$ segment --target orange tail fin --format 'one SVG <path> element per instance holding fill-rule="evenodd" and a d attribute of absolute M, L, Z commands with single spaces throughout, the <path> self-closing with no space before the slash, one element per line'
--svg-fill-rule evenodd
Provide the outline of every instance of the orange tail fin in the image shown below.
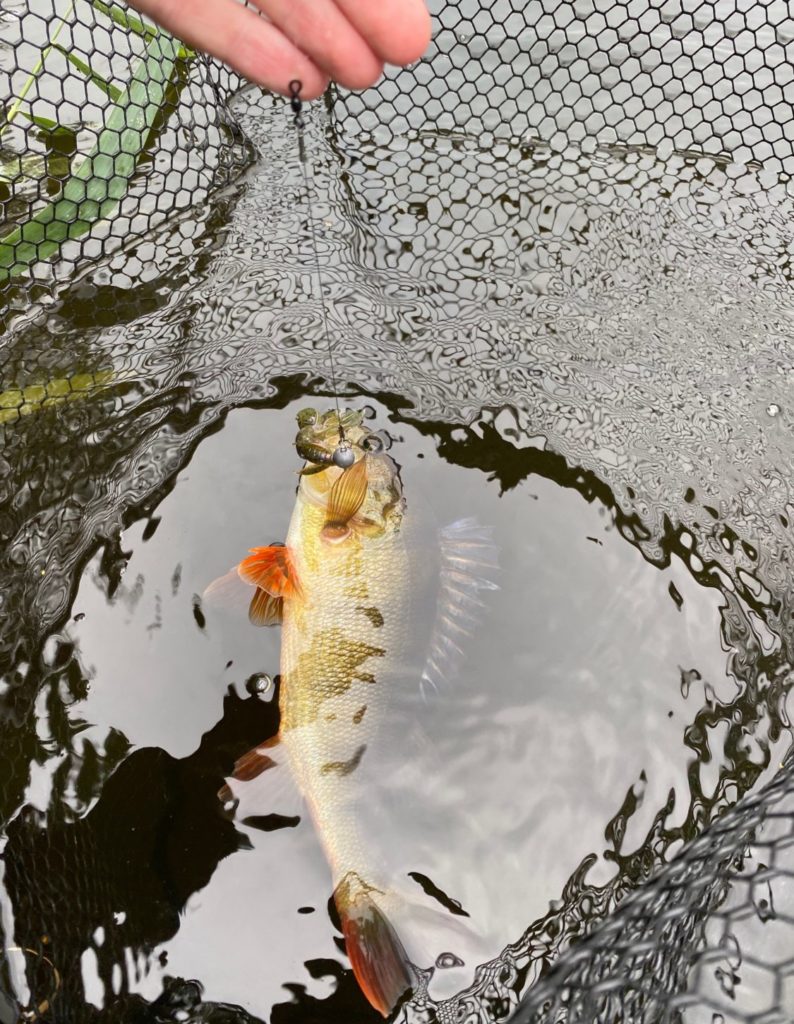
<path fill-rule="evenodd" d="M 367 999 L 384 1017 L 388 1017 L 399 1001 L 414 984 L 414 976 L 409 958 L 396 932 L 384 914 L 380 911 L 370 893 L 374 891 L 351 871 L 337 886 L 334 897 L 341 922 L 349 959 L 358 983 Z"/>

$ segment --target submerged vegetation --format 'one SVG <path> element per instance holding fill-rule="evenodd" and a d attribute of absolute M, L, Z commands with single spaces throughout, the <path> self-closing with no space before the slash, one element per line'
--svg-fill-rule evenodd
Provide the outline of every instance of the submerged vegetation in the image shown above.
<path fill-rule="evenodd" d="M 104 389 L 118 377 L 113 370 L 108 369 L 92 373 L 88 372 L 51 380 L 42 384 L 31 384 L 25 387 L 11 387 L 0 393 L 0 425 L 16 421 L 39 410 L 87 397 L 99 390 Z"/>
<path fill-rule="evenodd" d="M 60 34 L 74 13 L 75 0 L 71 0 L 65 14 L 52 24 L 47 40 L 21 89 L 0 118 L 0 187 L 6 220 L 16 224 L 0 236 L 0 285 L 33 268 L 40 262 L 58 254 L 65 243 L 85 235 L 98 222 L 110 217 L 127 193 L 134 175 L 140 168 L 164 118 L 186 80 L 185 68 L 194 55 L 166 33 L 101 0 L 89 0 L 96 13 L 116 27 L 143 40 L 143 52 L 131 62 L 131 77 L 122 88 L 98 73 L 89 62 L 58 42 Z M 36 113 L 28 96 L 45 69 L 49 55 L 59 52 L 75 72 L 102 92 L 108 100 L 102 123 L 94 127 L 95 143 L 85 155 L 77 157 L 77 133 L 83 127 L 62 123 Z M 5 146 L 4 133 L 16 120 L 24 121 L 45 145 L 46 153 L 17 153 Z M 50 197 L 43 207 L 34 202 L 37 195 Z"/>

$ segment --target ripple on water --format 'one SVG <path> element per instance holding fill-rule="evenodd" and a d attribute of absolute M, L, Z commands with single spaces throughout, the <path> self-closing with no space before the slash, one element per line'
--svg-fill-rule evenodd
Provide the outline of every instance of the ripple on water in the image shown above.
<path fill-rule="evenodd" d="M 507 487 L 498 459 L 490 478 L 465 466 L 466 458 L 493 457 L 494 445 L 472 431 L 424 435 L 399 420 L 392 427 L 409 505 L 441 523 L 472 514 L 493 525 L 503 554 L 499 583 L 455 689 L 428 704 L 408 702 L 383 774 L 360 813 L 373 840 L 372 858 L 385 859 L 405 903 L 397 921 L 404 941 L 421 967 L 442 961 L 429 989 L 433 1000 L 453 997 L 474 980 L 474 968 L 507 948 L 509 961 L 534 974 L 551 954 L 620 900 L 644 860 L 646 874 L 675 841 L 695 835 L 701 821 L 735 798 L 736 776 L 763 771 L 769 725 L 758 694 L 722 650 L 726 641 L 737 659 L 750 659 L 741 610 L 729 636 L 731 609 L 720 592 L 703 588 L 680 557 L 662 570 L 644 559 L 615 503 L 596 500 L 586 474 L 531 446 Z M 286 980 L 310 982 L 294 964 L 337 957 L 333 923 L 317 914 L 269 945 L 268 969 L 261 970 L 262 920 L 293 921 L 303 905 L 325 906 L 330 892 L 330 875 L 305 812 L 283 780 L 238 793 L 237 834 L 226 818 L 223 843 L 198 850 L 188 834 L 198 820 L 220 819 L 221 764 L 271 733 L 242 737 L 230 707 L 262 703 L 249 686 L 278 670 L 278 635 L 205 608 L 197 618 L 195 596 L 250 545 L 282 537 L 294 495 L 293 408 L 285 410 L 237 412 L 199 448 L 167 497 L 119 540 L 124 575 L 113 570 L 108 551 L 91 562 L 73 604 L 74 620 L 62 638 L 87 689 L 69 714 L 80 715 L 82 754 L 71 755 L 75 782 L 53 779 L 55 793 L 85 824 L 97 860 L 110 855 L 100 823 L 124 813 L 118 788 L 101 785 L 110 738 L 118 729 L 136 752 L 126 760 L 126 787 L 139 789 L 144 809 L 131 811 L 136 830 L 151 831 L 163 814 L 160 797 L 148 811 L 147 785 L 164 788 L 178 815 L 167 827 L 174 879 L 185 908 L 177 929 L 153 927 L 149 874 L 160 869 L 141 861 L 133 889 L 118 885 L 116 899 L 137 892 L 141 911 L 124 944 L 152 948 L 144 980 L 128 982 L 150 999 L 173 972 L 201 977 L 208 999 L 232 1000 L 245 990 L 247 1007 L 264 1016 Z M 461 905 L 467 916 L 446 923 L 436 901 L 408 879 L 418 873 Z M 562 936 L 541 952 L 534 941 L 511 947 L 517 936 L 545 932 L 558 920 Z M 23 826 L 11 832 L 8 851 L 14 866 L 31 838 Z M 28 789 L 28 814 L 46 812 L 52 793 Z M 79 784 L 89 749 L 96 751 L 93 789 Z M 203 758 L 206 774 L 199 783 L 194 765 Z M 409 739 L 415 718 L 421 719 L 420 737 Z M 8 886 L 17 901 L 16 867 Z M 394 418 L 381 406 L 377 422 Z M 236 948 L 232 962 L 218 950 Z M 700 772 L 690 771 L 694 748 Z"/>
<path fill-rule="evenodd" d="M 783 190 L 730 167 L 628 151 L 567 152 L 480 145 L 424 132 L 390 149 L 311 128 L 315 196 L 338 375 L 343 389 L 380 394 L 420 461 L 429 493 L 472 496 L 503 525 L 516 575 L 472 664 L 471 694 L 444 761 L 487 809 L 481 848 L 462 825 L 447 824 L 467 857 L 437 864 L 428 848 L 424 873 L 449 871 L 449 894 L 476 908 L 492 956 L 509 943 L 503 958 L 478 981 L 477 997 L 492 983 L 506 1000 L 534 973 L 775 764 L 784 734 L 790 638 L 790 295 L 791 201 Z M 8 425 L 0 478 L 8 499 L 0 512 L 7 596 L 0 636 L 16 672 L 2 750 L 9 769 L 1 798 L 10 817 L 27 801 L 16 832 L 22 850 L 40 811 L 55 819 L 85 814 L 88 838 L 118 796 L 103 779 L 173 778 L 203 795 L 199 817 L 213 842 L 183 897 L 200 889 L 177 933 L 169 915 L 148 933 L 150 944 L 173 943 L 189 972 L 198 937 L 235 905 L 252 934 L 261 924 L 227 898 L 234 881 L 248 898 L 261 879 L 256 858 L 239 854 L 231 822 L 214 825 L 215 752 L 240 707 L 228 696 L 217 734 L 224 660 L 205 657 L 220 641 L 211 627 L 203 636 L 192 610 L 208 551 L 223 555 L 222 528 L 235 537 L 286 513 L 292 485 L 270 473 L 289 449 L 291 416 L 271 411 L 246 432 L 247 463 L 216 453 L 225 485 L 192 492 L 190 475 L 232 435 L 232 425 L 202 444 L 234 405 L 256 402 L 278 408 L 324 385 L 327 368 L 295 149 L 282 111 L 250 105 L 239 114 L 266 157 L 248 178 L 214 246 L 174 246 L 168 280 L 127 274 L 137 246 L 84 278 L 97 327 L 74 297 L 48 311 L 47 345 L 38 324 L 21 325 L 0 353 L 4 387 L 112 367 L 117 378 L 92 397 Z M 328 893 L 324 863 L 304 823 L 248 836 L 283 887 L 284 906 L 323 905 Z M 37 657 L 40 642 L 70 607 L 82 565 L 100 541 L 94 611 L 74 627 L 81 655 L 64 638 L 51 662 Z M 334 957 L 333 932 L 324 915 L 307 915 L 259 994 L 264 1008 L 295 970 L 289 956 Z M 496 906 L 463 867 L 480 857 L 504 888 Z M 218 998 L 234 998 L 230 964 L 219 957 L 203 976 Z M 431 995 L 455 992 L 477 960 L 466 960 L 434 977 Z M 180 556 L 156 559 L 137 587 L 138 562 L 167 541 Z M 533 673 L 543 680 L 541 707 L 513 688 Z M 546 655 L 542 660 L 523 627 L 526 613 L 538 617 Z M 504 665 L 503 690 L 477 691 L 475 680 L 494 677 L 494 664 Z M 268 664 L 235 665 L 237 682 L 276 664 L 272 637 Z M 494 837 L 528 856 L 504 869 Z M 249 991 L 251 963 L 240 953 L 237 991 Z M 161 814 L 187 814 L 165 785 Z M 27 767 L 42 749 L 53 783 Z M 180 721 L 156 711 L 166 692 L 178 707 Z M 139 652 L 140 662 L 119 657 L 119 635 Z M 679 678 L 695 669 L 702 678 L 682 697 Z M 36 921 L 36 906 L 21 902 L 14 920 Z M 126 756 L 128 741 L 166 752 Z M 280 874 L 278 851 L 303 867 Z M 107 892 L 122 893 L 130 878 L 115 875 Z M 569 837 L 567 805 L 583 827 Z M 171 590 L 176 563 L 182 565 L 177 597 Z"/>

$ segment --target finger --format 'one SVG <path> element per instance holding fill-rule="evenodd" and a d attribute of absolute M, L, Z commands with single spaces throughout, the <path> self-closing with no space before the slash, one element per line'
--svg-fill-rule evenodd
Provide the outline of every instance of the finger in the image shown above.
<path fill-rule="evenodd" d="M 406 65 L 420 58 L 428 47 L 431 36 L 431 19 L 424 0 L 337 0 L 338 5 L 349 21 L 382 61 L 397 65 Z"/>
<path fill-rule="evenodd" d="M 367 87 L 377 81 L 383 70 L 382 62 L 347 19 L 333 0 L 256 0 L 257 4 L 275 26 L 332 79 L 347 88 L 356 89 Z"/>
<path fill-rule="evenodd" d="M 223 61 L 247 79 L 268 89 L 287 95 L 289 82 L 297 78 L 302 82 L 301 98 L 309 100 L 321 95 L 327 86 L 329 78 L 306 54 L 299 49 L 275 26 L 233 0 L 196 0 L 188 5 L 182 0 L 130 0 L 133 6 L 181 39 L 190 47 L 209 53 Z"/>

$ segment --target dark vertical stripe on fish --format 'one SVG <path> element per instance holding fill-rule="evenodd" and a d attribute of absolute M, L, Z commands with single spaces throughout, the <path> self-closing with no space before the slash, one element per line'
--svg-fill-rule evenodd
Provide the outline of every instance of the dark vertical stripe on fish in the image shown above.
<path fill-rule="evenodd" d="M 359 747 L 351 759 L 347 761 L 325 763 L 320 770 L 322 775 L 334 774 L 345 776 L 351 774 L 359 765 L 366 749 L 366 744 Z"/>

